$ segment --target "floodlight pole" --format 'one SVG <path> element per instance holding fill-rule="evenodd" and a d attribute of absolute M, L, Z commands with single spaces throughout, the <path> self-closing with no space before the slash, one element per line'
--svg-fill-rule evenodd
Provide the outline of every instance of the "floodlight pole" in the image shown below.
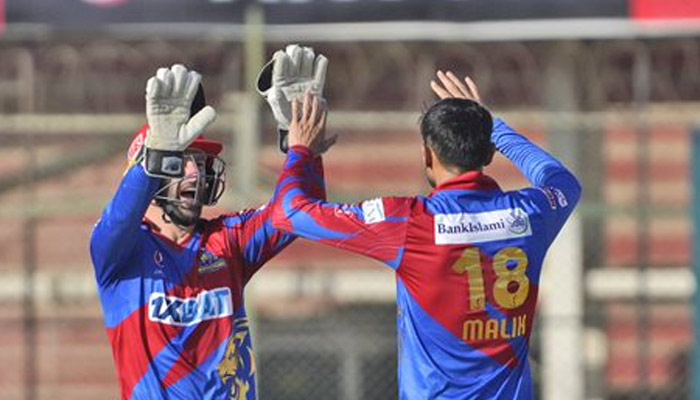
<path fill-rule="evenodd" d="M 246 8 L 245 22 L 244 55 L 244 79 L 242 95 L 237 105 L 237 128 L 235 134 L 235 159 L 233 163 L 236 177 L 235 186 L 237 196 L 243 204 L 253 204 L 257 203 L 258 171 L 258 158 L 260 146 L 261 124 L 260 97 L 255 91 L 257 73 L 262 68 L 265 48 L 264 27 L 264 16 L 262 6 L 252 1 Z"/>
<path fill-rule="evenodd" d="M 700 296 L 697 289 L 700 288 L 700 128 L 696 128 L 692 137 L 692 172 L 693 186 L 692 209 L 694 232 L 693 240 L 694 248 L 693 264 L 695 280 L 694 309 L 694 335 L 691 365 L 692 369 L 690 379 L 690 394 L 689 399 L 700 400 Z"/>
<path fill-rule="evenodd" d="M 583 400 L 585 392 L 582 348 L 583 338 L 583 277 L 582 222 L 578 212 L 574 212 L 558 236 L 547 255 L 543 283 L 547 287 L 543 292 L 543 304 L 540 322 L 542 329 L 542 400 Z M 574 112 L 579 110 L 576 84 L 578 55 L 581 46 L 573 42 L 558 42 L 549 48 L 544 98 L 545 107 L 556 115 L 560 112 Z M 548 121 L 547 140 L 553 153 L 575 173 L 578 168 L 578 147 L 579 133 L 571 120 L 555 119 Z"/>
<path fill-rule="evenodd" d="M 22 240 L 23 288 L 22 300 L 24 363 L 24 400 L 36 400 L 38 396 L 38 352 L 36 303 L 37 237 L 37 218 L 35 214 L 36 196 L 36 172 L 38 160 L 36 152 L 36 143 L 34 132 L 25 134 L 23 138 L 23 145 L 27 163 L 25 175 L 24 203 L 25 211 L 23 217 Z M 34 61 L 30 53 L 26 51 L 18 51 L 15 56 L 20 76 L 17 89 L 18 105 L 19 110 L 24 113 L 36 112 L 33 94 L 35 80 L 34 75 Z"/>

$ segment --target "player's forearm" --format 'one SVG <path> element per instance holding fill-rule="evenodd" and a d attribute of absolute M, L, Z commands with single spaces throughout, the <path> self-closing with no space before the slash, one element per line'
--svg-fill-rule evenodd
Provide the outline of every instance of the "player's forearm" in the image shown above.
<path fill-rule="evenodd" d="M 325 187 L 310 183 L 314 181 L 314 162 L 312 153 L 308 148 L 301 146 L 295 146 L 288 151 L 283 172 L 279 179 L 275 195 L 276 199 L 273 215 L 273 224 L 276 228 L 304 236 L 299 230 L 304 224 L 295 223 L 304 215 L 304 211 L 323 199 L 319 198 L 318 194 L 325 196 Z M 316 192 L 317 196 L 312 195 Z"/>
<path fill-rule="evenodd" d="M 309 193 L 310 197 L 324 201 L 327 199 L 323 164 L 321 156 L 313 156 L 311 162 L 308 166 L 307 176 L 309 177 L 309 184 L 310 182 Z"/>
<path fill-rule="evenodd" d="M 91 238 L 91 252 L 96 268 L 114 264 L 116 260 L 127 255 L 131 250 L 137 238 L 137 233 L 145 213 L 159 186 L 159 179 L 147 176 L 139 164 L 128 171 L 115 195 L 105 209 L 100 220 L 96 225 Z"/>
<path fill-rule="evenodd" d="M 494 127 L 492 135 L 492 140 L 498 150 L 512 162 L 530 181 L 535 186 L 543 186 L 550 185 L 552 180 L 569 180 L 574 181 L 577 186 L 578 182 L 574 175 L 559 161 L 544 150 L 530 141 L 526 138 L 518 133 L 510 127 L 501 119 L 494 120 Z"/>
<path fill-rule="evenodd" d="M 160 179 L 152 177 L 147 175 L 140 164 L 130 169 L 124 177 L 115 195 L 105 210 L 101 222 L 106 222 L 118 229 L 138 228 L 144 216 L 147 209 L 154 197 L 159 187 Z"/>

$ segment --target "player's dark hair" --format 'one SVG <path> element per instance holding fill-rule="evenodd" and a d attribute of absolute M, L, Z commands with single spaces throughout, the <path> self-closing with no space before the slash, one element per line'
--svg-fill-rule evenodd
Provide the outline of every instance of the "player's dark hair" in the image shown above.
<path fill-rule="evenodd" d="M 443 164 L 456 167 L 463 171 L 476 170 L 481 168 L 489 163 L 493 150 L 491 135 L 493 124 L 492 117 L 489 111 L 478 103 L 467 99 L 447 98 L 439 101 L 432 105 L 423 115 L 421 119 L 421 133 L 424 141 L 437 155 Z"/>

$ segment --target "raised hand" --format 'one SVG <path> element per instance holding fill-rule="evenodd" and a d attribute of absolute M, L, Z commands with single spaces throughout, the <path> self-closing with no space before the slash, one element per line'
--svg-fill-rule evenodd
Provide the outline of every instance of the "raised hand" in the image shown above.
<path fill-rule="evenodd" d="M 322 55 L 316 55 L 311 47 L 304 47 L 294 44 L 287 46 L 285 50 L 280 50 L 274 53 L 273 57 L 260 71 L 257 82 L 257 90 L 266 100 L 270 106 L 277 124 L 280 137 L 280 149 L 285 153 L 287 148 L 286 135 L 290 127 L 292 111 L 291 102 L 296 99 L 300 101 L 307 91 L 322 97 L 326 78 L 328 59 Z"/>
<path fill-rule="evenodd" d="M 207 106 L 202 109 L 194 116 L 190 116 L 190 107 L 201 81 L 201 75 L 194 71 L 189 71 L 182 65 L 176 64 L 169 68 L 159 68 L 155 76 L 147 80 L 146 91 L 146 112 L 149 128 L 145 143 L 146 150 L 145 161 L 146 172 L 151 175 L 165 177 L 181 177 L 183 173 L 182 153 L 216 118 L 216 112 L 211 106 Z"/>
<path fill-rule="evenodd" d="M 337 136 L 326 137 L 326 126 L 328 110 L 326 102 L 317 95 L 310 92 L 305 92 L 302 103 L 296 99 L 292 100 L 291 105 L 291 119 L 289 129 L 289 148 L 297 145 L 301 145 L 309 148 L 314 154 L 319 155 L 328 150 L 337 141 Z"/>
<path fill-rule="evenodd" d="M 440 99 L 455 98 L 467 99 L 482 103 L 478 89 L 472 79 L 466 76 L 463 83 L 453 72 L 449 71 L 445 73 L 438 71 L 436 75 L 439 81 L 439 83 L 434 80 L 431 80 L 430 85 L 432 90 Z"/>
<path fill-rule="evenodd" d="M 316 55 L 311 47 L 302 47 L 295 44 L 287 46 L 285 51 L 279 50 L 274 54 L 272 59 L 263 68 L 258 77 L 257 88 L 270 105 L 279 128 L 288 130 L 291 120 L 291 101 L 295 99 L 301 99 L 307 91 L 322 97 L 328 61 L 324 55 Z"/>

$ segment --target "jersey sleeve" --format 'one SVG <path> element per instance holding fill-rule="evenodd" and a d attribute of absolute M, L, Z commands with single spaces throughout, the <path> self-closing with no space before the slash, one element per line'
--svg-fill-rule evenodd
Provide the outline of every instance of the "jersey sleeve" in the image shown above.
<path fill-rule="evenodd" d="M 226 220 L 226 224 L 229 231 L 229 236 L 234 243 L 234 247 L 239 249 L 245 265 L 244 276 L 246 282 L 263 265 L 287 246 L 297 237 L 291 233 L 281 230 L 274 226 L 272 216 L 275 204 L 280 201 L 279 190 L 276 190 L 270 202 L 256 210 L 248 210 Z M 307 167 L 309 178 L 308 189 L 316 198 L 326 199 L 325 186 L 323 174 L 323 166 L 321 156 L 312 159 Z"/>
<path fill-rule="evenodd" d="M 541 211 L 548 229 L 546 234 L 548 243 L 552 242 L 580 200 L 582 188 L 577 178 L 560 162 L 548 153 L 515 131 L 502 120 L 498 118 L 494 124 L 492 140 L 499 151 L 518 167 L 534 187 L 521 191 L 521 194 L 535 205 Z"/>
<path fill-rule="evenodd" d="M 279 198 L 273 209 L 273 222 L 275 227 L 308 239 L 371 257 L 384 263 L 397 270 L 403 257 L 408 219 L 414 198 L 381 198 L 365 201 L 359 204 L 350 204 L 330 203 L 321 198 L 314 196 L 310 189 L 314 178 L 309 167 L 311 156 L 310 150 L 302 146 L 296 146 L 289 151 L 283 172 L 278 182 L 277 191 Z"/>
<path fill-rule="evenodd" d="M 135 165 L 125 175 L 116 193 L 103 212 L 92 233 L 90 244 L 90 251 L 97 280 L 100 285 L 106 285 L 117 276 L 124 261 L 134 249 L 138 240 L 138 234 L 142 220 L 149 205 L 159 187 L 159 179 L 147 176 L 141 165 Z"/>

